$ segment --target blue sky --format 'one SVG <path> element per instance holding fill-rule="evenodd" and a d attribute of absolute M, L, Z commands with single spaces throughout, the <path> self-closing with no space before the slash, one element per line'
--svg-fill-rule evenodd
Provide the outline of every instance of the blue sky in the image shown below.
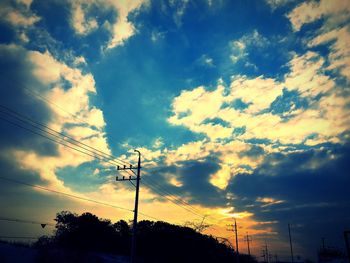
<path fill-rule="evenodd" d="M 259 254 L 261 242 L 266 239 L 274 252 L 288 259 L 287 223 L 293 224 L 296 254 L 314 259 L 321 237 L 325 237 L 330 245 L 343 247 L 342 232 L 350 227 L 347 163 L 349 158 L 350 102 L 349 88 L 350 74 L 349 23 L 350 19 L 349 0 L 295 1 L 291 0 L 239 1 L 212 0 L 204 1 L 89 0 L 83 1 L 45 1 L 17 0 L 0 3 L 1 132 L 0 141 L 1 147 L 0 164 L 5 172 L 4 177 L 39 186 L 132 209 L 134 195 L 132 186 L 115 182 L 116 163 L 136 163 L 135 147 L 142 152 L 144 183 L 141 190 L 141 212 L 167 221 L 182 224 L 186 221 L 200 221 L 201 217 L 169 202 L 170 192 L 190 204 L 186 207 L 202 215 L 209 214 L 213 225 L 207 232 L 219 236 L 231 237 L 225 226 L 233 216 L 239 219 L 243 233 L 248 231 L 255 236 L 254 252 Z M 113 220 L 132 217 L 129 213 L 67 199 L 3 181 L 1 188 L 2 209 L 8 216 L 50 220 L 61 210 L 71 210 L 78 213 L 88 211 Z M 109 161 L 71 149 L 77 146 L 56 131 L 114 157 Z M 3 223 L 0 230 L 17 236 L 16 229 Z M 44 130 L 38 130 L 38 125 L 30 121 L 45 125 Z M 22 231 L 39 234 L 30 228 Z"/>

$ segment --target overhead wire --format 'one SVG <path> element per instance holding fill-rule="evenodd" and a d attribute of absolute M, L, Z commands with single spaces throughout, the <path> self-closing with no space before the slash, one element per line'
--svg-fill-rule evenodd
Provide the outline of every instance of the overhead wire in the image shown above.
<path fill-rule="evenodd" d="M 40 133 L 39 133 L 21 125 L 0 117 L 2 119 L 15 125 L 19 127 L 27 130 L 31 132 L 44 137 L 52 141 L 92 157 L 109 163 L 115 165 L 122 164 L 119 162 L 115 161 L 116 157 L 112 155 L 107 154 L 99 150 L 84 143 L 80 142 L 73 138 L 63 133 L 57 131 L 45 125 L 35 121 L 5 106 L 0 105 L 0 107 L 8 111 L 0 111 L 4 114 L 13 118 L 21 122 L 28 124 L 34 128 L 40 130 Z M 193 214 L 202 218 L 204 215 L 200 214 L 195 208 L 181 199 L 174 196 L 174 194 L 170 194 L 168 191 L 161 189 L 159 185 L 157 186 L 153 186 L 150 184 L 144 183 L 154 191 L 161 195 L 174 204 L 183 208 L 189 212 Z M 60 142 L 50 137 L 49 136 L 52 136 L 61 140 Z M 63 141 L 69 143 L 77 147 L 75 147 L 66 144 L 62 142 Z M 49 135 L 47 136 L 41 133 L 42 132 Z M 70 140 L 66 140 L 67 137 Z M 192 207 L 190 208 L 184 206 L 186 206 Z M 46 129 L 42 129 L 42 127 Z M 79 147 L 79 149 L 75 148 Z M 127 172 L 127 170 L 123 170 Z M 49 131 L 45 130 L 48 129 Z M 179 204 L 182 203 L 183 205 Z"/>
<path fill-rule="evenodd" d="M 76 120 L 81 123 L 90 125 L 91 126 L 90 124 L 80 119 L 77 115 L 70 112 L 66 110 L 62 107 L 56 103 L 44 97 L 36 92 L 29 89 L 25 87 L 22 87 L 28 92 L 26 93 L 41 100 L 48 104 L 50 104 L 54 106 L 64 112 L 70 115 Z M 115 157 L 113 157 L 123 163 L 125 163 L 128 165 L 130 165 L 131 164 L 119 158 Z M 110 138 L 111 136 L 114 140 L 113 136 L 109 135 Z"/>
<path fill-rule="evenodd" d="M 82 153 L 97 159 L 102 160 L 104 159 L 98 158 L 92 154 L 88 153 L 90 152 L 81 151 L 81 149 L 82 148 L 78 149 L 70 145 L 68 145 L 45 135 L 41 133 L 39 133 L 33 130 L 11 121 L 0 117 L 0 119 L 2 119 L 12 124 L 36 134 L 44 137 L 52 141 Z M 184 203 L 179 201 L 179 199 L 171 198 L 167 197 L 165 192 L 154 187 L 151 184 L 145 183 L 151 189 L 167 199 L 168 200 L 178 206 L 181 207 L 191 213 L 202 218 L 204 215 L 200 214 L 192 209 L 190 209 L 178 203 Z M 19 121 L 28 123 L 30 125 L 35 128 L 38 128 L 40 131 L 50 135 L 57 137 L 55 138 L 64 139 L 55 135 L 45 130 L 40 128 L 27 122 L 21 118 L 19 118 L 10 114 L 11 117 L 13 117 Z M 9 115 L 8 113 L 0 110 L 0 112 L 5 113 L 3 114 Z M 129 173 L 128 169 L 123 171 Z M 75 146 L 79 147 L 79 145 L 75 144 L 74 143 Z M 112 163 L 110 162 L 112 161 L 108 160 L 106 161 Z M 65 139 L 64 142 L 68 142 Z M 16 113 L 16 115 L 21 115 Z M 1 105 L 0 105 L 1 108 L 3 106 Z M 159 192 L 161 191 L 162 193 Z"/>
<path fill-rule="evenodd" d="M 72 198 L 84 201 L 95 203 L 101 205 L 110 207 L 130 212 L 134 212 L 134 210 L 119 206 L 110 204 L 110 203 L 103 202 L 89 198 L 79 196 L 59 191 L 44 187 L 37 185 L 32 184 L 18 180 L 8 178 L 0 176 L 0 180 L 6 181 L 17 184 L 24 185 L 30 187 L 39 189 L 53 193 L 58 194 Z M 160 220 L 159 219 L 153 216 L 143 213 L 138 213 L 146 217 L 151 218 L 156 220 Z"/>
<path fill-rule="evenodd" d="M 202 218 L 205 215 L 203 215 L 198 212 L 194 211 L 194 209 L 191 209 L 183 205 L 181 205 L 179 199 L 169 197 L 170 194 L 167 193 L 158 187 L 156 189 L 156 186 L 153 186 L 145 181 L 146 177 L 144 177 L 142 178 L 143 184 L 144 184 L 149 188 L 150 188 L 159 195 L 163 197 L 174 204 L 180 207 L 193 214 Z M 125 170 L 129 175 L 131 171 Z M 130 183 L 133 183 L 130 181 L 129 179 Z M 134 184 L 133 185 L 136 187 Z M 182 203 L 185 204 L 187 203 Z"/>
<path fill-rule="evenodd" d="M 35 129 L 39 129 L 39 132 L 7 119 L 0 116 L 0 119 L 4 120 L 18 127 L 22 128 L 35 134 L 41 136 L 54 142 L 84 154 L 99 160 L 107 162 L 115 166 L 121 165 L 113 160 L 112 161 L 112 156 L 108 159 L 104 156 L 91 150 L 85 148 L 79 145 L 80 142 L 66 135 L 60 133 L 42 124 L 38 123 L 38 124 L 51 130 L 55 132 L 56 134 L 47 131 L 23 119 L 23 118 L 28 118 L 23 115 L 16 112 L 0 104 L 0 108 L 6 108 L 9 110 L 13 111 L 13 114 L 3 111 L 0 109 L 0 113 L 2 113 L 6 115 L 16 119 L 16 120 L 29 125 Z M 78 143 L 73 143 L 69 141 L 65 140 L 65 137 L 69 138 L 77 142 Z M 19 117 L 12 115 L 17 114 L 15 115 L 21 116 Z M 73 144 L 69 146 L 67 143 Z M 59 141 L 55 139 L 54 138 L 60 139 Z M 59 134 L 64 137 L 60 137 Z M 95 148 L 88 146 L 91 148 L 95 149 Z M 55 137 L 53 138 L 49 136 Z M 22 116 L 24 117 L 20 118 Z"/>
<path fill-rule="evenodd" d="M 22 236 L 0 236 L 0 239 L 39 239 L 40 237 L 23 236 Z"/>
<path fill-rule="evenodd" d="M 63 195 L 68 197 L 77 199 L 103 205 L 131 212 L 133 212 L 133 210 L 127 208 L 106 203 L 88 198 L 83 197 L 67 193 L 55 190 L 41 186 L 32 184 L 25 182 L 17 180 L 4 177 L 0 176 L 0 179 L 6 181 L 10 182 L 27 186 L 34 188 L 40 189 L 46 191 L 57 194 Z"/>
<path fill-rule="evenodd" d="M 53 105 L 57 108 L 72 116 L 72 117 L 80 122 L 85 123 L 85 122 L 81 120 L 78 116 L 67 111 L 62 107 L 56 103 L 55 103 L 48 99 L 42 96 L 36 92 L 24 87 L 28 94 L 37 98 L 49 104 Z M 177 199 L 177 203 L 179 202 L 185 204 L 183 205 L 188 206 L 196 212 L 194 213 L 199 213 L 199 214 L 201 213 L 195 210 L 198 210 L 186 202 L 181 199 L 180 197 L 178 198 L 175 197 L 174 194 L 172 194 L 162 188 L 162 192 L 165 192 L 167 195 L 174 196 L 174 199 Z M 219 220 L 210 215 L 207 216 L 219 222 L 220 221 L 222 220 Z M 201 215 L 201 217 L 205 216 L 206 215 Z M 161 186 L 156 187 L 159 189 L 160 187 Z M 130 163 L 126 163 L 129 165 L 130 165 Z M 100 152 L 99 150 L 95 149 L 96 150 Z M 117 159 L 119 158 L 113 157 Z M 118 159 L 121 161 L 123 160 Z M 158 194 L 160 194 L 159 191 Z"/>
<path fill-rule="evenodd" d="M 118 158 L 112 155 L 103 152 L 95 148 L 77 140 L 71 137 L 64 133 L 55 130 L 22 114 L 19 113 L 5 106 L 0 104 L 0 108 L 4 109 L 7 111 L 0 110 L 0 112 L 18 120 L 19 121 L 24 122 L 31 126 L 56 138 L 58 138 L 83 149 L 109 161 L 113 161 L 115 164 L 113 165 L 122 165 L 126 164 L 131 165 L 127 162 L 115 161 L 119 159 Z M 66 140 L 66 139 L 66 138 L 70 140 Z"/>
<path fill-rule="evenodd" d="M 190 204 L 182 199 L 181 199 L 174 194 L 170 193 L 170 191 L 166 190 L 165 187 L 160 185 L 154 180 L 150 177 L 145 177 L 142 179 L 147 180 L 151 181 L 149 182 L 151 183 L 164 194 L 171 197 L 177 202 L 189 207 L 191 209 L 197 213 L 201 214 L 201 212 Z M 204 216 L 206 215 L 201 215 Z"/>
<path fill-rule="evenodd" d="M 4 217 L 0 217 L 0 221 L 15 222 L 19 223 L 36 224 L 43 226 L 44 224 L 44 228 L 46 226 L 54 226 L 56 225 L 45 222 L 41 222 L 26 220 L 22 219 L 10 218 Z"/>
<path fill-rule="evenodd" d="M 161 186 L 152 179 L 149 177 L 143 177 L 143 180 L 150 180 L 154 187 L 152 187 L 157 193 L 161 195 L 170 198 L 165 198 L 172 202 L 177 204 L 178 205 L 183 206 L 187 208 L 186 210 L 191 210 L 192 213 L 197 215 L 202 218 L 204 217 L 208 218 L 209 217 L 218 222 L 222 221 L 210 215 L 206 214 L 204 214 L 196 208 L 176 195 L 171 193 L 163 187 Z M 145 183 L 148 185 L 150 184 Z"/>
<path fill-rule="evenodd" d="M 180 207 L 192 214 L 199 217 L 202 217 L 202 215 L 197 213 L 190 209 L 185 206 L 182 205 L 178 202 L 173 199 L 170 198 L 166 195 L 160 192 L 161 191 L 150 184 L 144 181 L 143 184 L 147 186 L 167 200 Z"/>

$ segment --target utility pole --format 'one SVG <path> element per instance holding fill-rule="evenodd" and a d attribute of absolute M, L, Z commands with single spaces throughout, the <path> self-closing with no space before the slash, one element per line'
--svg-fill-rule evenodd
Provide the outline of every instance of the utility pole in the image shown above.
<path fill-rule="evenodd" d="M 269 263 L 269 254 L 267 244 L 265 239 L 265 248 L 266 258 L 266 262 Z"/>
<path fill-rule="evenodd" d="M 347 251 L 349 263 L 350 263 L 350 243 L 349 241 L 350 231 L 344 231 L 344 237 Z"/>
<path fill-rule="evenodd" d="M 325 249 L 325 239 L 326 238 L 322 237 L 322 249 Z"/>
<path fill-rule="evenodd" d="M 235 233 L 236 249 L 236 263 L 239 263 L 239 255 L 238 240 L 238 230 L 236 220 L 236 218 L 234 218 L 234 225 L 228 225 L 234 228 L 231 230 L 229 228 L 229 231 L 232 231 Z"/>
<path fill-rule="evenodd" d="M 292 244 L 291 233 L 290 225 L 288 222 L 289 237 L 290 244 L 291 256 L 292 263 L 294 263 L 293 248 Z"/>
<path fill-rule="evenodd" d="M 267 263 L 269 263 L 269 254 L 267 244 L 265 239 L 265 246 L 263 246 L 262 253 L 263 253 L 262 256 L 264 258 L 264 262 Z"/>
<path fill-rule="evenodd" d="M 252 237 L 248 234 L 248 231 L 247 234 L 245 238 L 246 243 L 247 241 L 248 255 L 251 255 L 250 248 L 250 242 L 252 241 Z"/>
<path fill-rule="evenodd" d="M 235 230 L 236 244 L 237 256 L 236 254 L 237 258 L 237 263 L 239 263 L 239 255 L 238 240 L 238 230 L 236 220 L 236 218 L 234 218 L 235 224 L 235 228 L 234 226 Z"/>
<path fill-rule="evenodd" d="M 266 263 L 267 262 L 266 259 L 266 253 L 265 248 L 262 249 L 262 253 L 261 257 L 263 257 L 264 261 L 262 261 Z"/>
<path fill-rule="evenodd" d="M 116 177 L 116 181 L 129 181 L 136 180 L 136 190 L 135 199 L 134 214 L 133 225 L 132 234 L 131 255 L 131 263 L 135 263 L 136 261 L 136 256 L 135 258 L 136 250 L 136 243 L 137 223 L 138 211 L 139 191 L 140 180 L 141 164 L 141 155 L 140 151 L 136 150 L 133 152 L 137 152 L 139 156 L 138 157 L 138 166 L 134 168 L 131 164 L 128 168 L 125 164 L 123 167 L 121 167 L 117 166 L 117 170 L 123 171 L 125 170 L 129 170 L 135 174 L 137 178 L 130 176 L 127 178 L 124 176 L 121 178 Z M 137 171 L 136 175 L 133 170 L 137 170 Z"/>

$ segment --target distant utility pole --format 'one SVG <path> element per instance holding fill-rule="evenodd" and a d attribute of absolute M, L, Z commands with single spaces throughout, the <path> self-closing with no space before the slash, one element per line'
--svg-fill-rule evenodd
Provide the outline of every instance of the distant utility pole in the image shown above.
<path fill-rule="evenodd" d="M 140 151 L 136 150 L 133 151 L 137 152 L 139 156 L 138 159 L 138 166 L 134 168 L 131 164 L 128 168 L 125 164 L 123 167 L 121 167 L 117 166 L 117 170 L 123 171 L 125 170 L 129 170 L 134 173 L 136 177 L 137 178 L 130 176 L 126 178 L 124 176 L 121 178 L 116 177 L 116 181 L 129 181 L 136 180 L 136 190 L 135 201 L 134 216 L 132 234 L 131 255 L 131 263 L 135 263 L 136 243 L 137 220 L 138 215 L 138 211 L 139 191 L 140 178 L 141 166 L 141 155 Z M 137 174 L 135 174 L 136 173 L 132 170 L 137 170 Z"/>
<path fill-rule="evenodd" d="M 264 258 L 264 262 L 269 263 L 269 254 L 267 244 L 265 239 L 265 246 L 263 246 L 262 253 L 263 253 L 262 256 Z"/>
<path fill-rule="evenodd" d="M 266 241 L 265 239 L 265 248 L 266 258 L 266 262 L 269 263 L 269 253 Z"/>
<path fill-rule="evenodd" d="M 350 263 L 350 243 L 349 239 L 350 235 L 350 231 L 344 231 L 344 237 L 347 251 L 349 263 Z"/>
<path fill-rule="evenodd" d="M 290 224 L 288 223 L 289 238 L 290 243 L 291 257 L 292 263 L 294 263 L 293 249 L 292 242 L 291 233 Z"/>
<path fill-rule="evenodd" d="M 248 233 L 247 231 L 247 235 L 245 237 L 245 241 L 247 242 L 248 254 L 249 255 L 251 255 L 250 248 L 250 243 L 252 240 L 252 238 Z"/>
<path fill-rule="evenodd" d="M 262 262 L 267 262 L 266 259 L 266 253 L 264 248 L 262 249 L 262 253 L 261 257 L 263 257 L 264 261 Z"/>
<path fill-rule="evenodd" d="M 322 249 L 325 249 L 325 239 L 326 238 L 322 237 Z"/>
<path fill-rule="evenodd" d="M 239 255 L 238 240 L 238 230 L 236 220 L 236 218 L 234 218 L 234 225 L 228 225 L 234 228 L 233 229 L 228 231 L 232 231 L 235 232 L 236 248 L 236 263 L 239 263 Z"/>

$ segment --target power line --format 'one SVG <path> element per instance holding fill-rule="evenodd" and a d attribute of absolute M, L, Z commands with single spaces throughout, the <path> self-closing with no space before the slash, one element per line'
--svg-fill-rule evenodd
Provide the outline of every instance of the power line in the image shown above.
<path fill-rule="evenodd" d="M 23 126 L 19 124 L 9 120 L 2 117 L 0 117 L 0 119 L 1 119 L 16 126 L 31 132 L 37 135 L 41 136 L 54 142 L 69 148 L 84 154 L 99 160 L 104 160 L 99 158 L 98 158 L 95 156 L 86 152 L 80 150 L 76 148 L 63 143 L 52 138 L 41 133 L 37 132 L 33 130 Z"/>
<path fill-rule="evenodd" d="M 95 203 L 123 210 L 131 212 L 133 212 L 133 210 L 126 208 L 99 201 L 83 197 L 80 197 L 72 194 L 66 193 L 51 189 L 47 188 L 37 185 L 35 185 L 21 181 L 7 178 L 3 177 L 0 176 L 0 179 L 3 180 L 10 182 L 27 186 L 43 190 L 57 194 L 63 195 L 68 197 L 77 199 L 81 200 Z"/>
<path fill-rule="evenodd" d="M 144 177 L 145 180 L 148 180 L 155 185 L 156 189 L 157 188 L 163 193 L 168 196 L 170 196 L 174 198 L 176 202 L 182 203 L 182 204 L 187 206 L 191 208 L 191 209 L 197 213 L 201 214 L 198 210 L 191 205 L 174 194 L 170 193 L 168 190 L 161 186 L 152 179 L 153 178 L 148 177 Z"/>
<path fill-rule="evenodd" d="M 0 118 L 14 125 L 29 131 L 33 133 L 46 138 L 54 142 L 62 145 L 77 151 L 79 152 L 100 160 L 104 160 L 89 153 L 89 149 L 88 152 L 82 151 L 82 150 L 67 144 L 61 142 L 43 134 L 41 132 L 54 136 L 56 136 L 51 133 L 37 127 L 29 123 L 29 126 L 30 125 L 40 130 L 40 132 L 38 132 L 23 126 L 19 124 L 1 117 Z M 192 211 L 189 209 L 181 205 L 172 199 L 169 198 L 162 194 L 160 194 L 173 203 L 196 215 L 202 217 L 203 215 L 197 213 Z M 15 116 L 11 116 L 22 122 L 24 122 L 28 123 L 28 122 L 21 120 L 23 119 L 18 118 Z M 149 184 L 146 185 L 159 193 L 155 187 L 153 187 Z M 140 216 L 141 215 L 149 217 L 151 216 L 149 216 L 140 212 Z M 0 112 L 7 114 L 5 115 L 9 115 L 8 113 L 1 111 Z M 158 220 L 155 217 L 150 217 L 152 218 Z M 42 189 L 42 188 L 38 186 L 34 186 L 37 187 Z M 79 144 L 75 146 L 79 147 Z M 126 170 L 124 171 L 128 172 L 130 171 Z M 111 163 L 110 159 L 108 162 Z M 3 106 L 1 105 L 0 105 L 1 108 Z M 69 195 L 71 194 L 67 194 L 65 195 Z M 62 139 L 61 137 L 58 138 Z M 85 148 L 82 149 L 86 150 Z M 46 190 L 48 189 L 43 189 Z M 56 190 L 51 190 L 54 191 Z"/>
<path fill-rule="evenodd" d="M 76 116 L 78 115 L 72 114 L 72 113 L 65 110 L 64 108 L 57 104 L 53 102 L 42 96 L 36 92 L 24 87 L 24 89 L 28 91 L 29 95 L 36 97 L 45 102 L 49 104 L 51 104 L 68 114 L 72 116 L 75 119 L 83 123 L 87 123 L 82 121 L 81 120 L 81 119 Z M 176 196 L 175 195 L 170 193 L 163 188 L 163 192 L 167 193 L 166 194 L 166 195 L 173 196 L 177 199 L 177 203 L 179 202 L 192 208 L 195 213 L 199 213 L 196 208 L 195 208 L 180 198 L 176 198 Z M 130 165 L 130 164 L 126 162 L 115 157 L 115 159 L 119 160 Z M 208 215 L 208 217 L 210 217 L 215 220 L 220 221 L 212 216 Z M 96 150 L 100 152 L 99 150 L 95 149 Z M 201 217 L 204 215 L 200 215 Z M 157 192 L 158 194 L 160 193 L 158 192 Z M 158 189 L 160 188 L 159 186 Z M 106 153 L 104 153 L 102 152 L 104 154 Z"/>
<path fill-rule="evenodd" d="M 64 146 L 81 153 L 94 158 L 98 160 L 107 162 L 113 165 L 113 166 L 116 165 L 113 161 L 109 160 L 106 161 L 106 160 L 99 158 L 96 153 L 92 151 L 87 152 L 83 151 L 82 151 L 81 147 L 79 148 L 74 147 L 70 145 L 63 143 L 60 141 L 54 139 L 49 136 L 48 136 L 44 134 L 52 135 L 52 134 L 44 130 L 40 129 L 40 132 L 39 132 L 23 126 L 22 125 L 15 122 L 9 120 L 0 116 L 0 120 L 1 119 L 13 125 L 26 130 L 32 133 L 40 136 L 52 141 L 56 143 Z M 64 141 L 69 143 L 69 141 L 65 141 L 64 138 L 60 138 L 59 136 L 59 139 L 64 140 Z M 22 122 L 26 122 L 20 119 L 16 118 L 17 119 Z M 29 124 L 35 128 L 37 128 L 37 127 L 31 124 Z M 7 113 L 3 112 L 0 109 L 0 112 L 4 113 L 8 115 Z M 92 153 L 94 154 L 89 154 Z M 92 155 L 95 154 L 96 154 L 96 155 Z"/>
<path fill-rule="evenodd" d="M 194 214 L 202 218 L 205 216 L 206 217 L 210 217 L 218 222 L 220 222 L 221 221 L 212 216 L 203 214 L 197 209 L 187 202 L 183 200 L 178 196 L 174 194 L 172 194 L 163 187 L 162 187 L 149 177 L 144 177 L 143 179 L 149 180 L 153 182 L 154 186 L 155 187 L 150 186 L 150 184 L 144 182 L 146 185 L 153 189 L 153 191 L 157 192 L 157 193 L 173 203 Z"/>
<path fill-rule="evenodd" d="M 88 126 L 92 126 L 90 124 L 86 122 L 81 120 L 77 115 L 70 112 L 69 112 L 62 107 L 56 103 L 42 96 L 36 92 L 29 89 L 25 87 L 22 87 L 29 92 L 26 93 L 28 94 L 37 98 L 38 98 L 48 104 L 54 105 L 55 107 L 60 109 L 62 111 L 70 115 L 76 120 L 77 120 L 81 123 L 84 123 L 90 125 Z M 116 158 L 116 159 L 129 165 L 131 164 L 120 159 Z M 108 135 L 113 139 L 115 139 L 112 135 Z"/>
<path fill-rule="evenodd" d="M 112 161 L 119 165 L 120 164 L 126 164 L 130 165 L 130 163 L 125 162 L 114 156 L 101 151 L 95 148 L 77 140 L 71 137 L 64 133 L 55 130 L 22 114 L 19 113 L 5 106 L 1 105 L 0 104 L 0 108 L 2 108 L 6 110 L 7 111 L 0 111 L 6 115 L 16 119 L 21 122 L 24 122 L 37 129 L 48 134 L 57 138 L 62 139 L 66 142 L 70 143 L 81 148 L 85 150 L 93 153 L 99 156 L 108 160 L 108 161 Z M 67 137 L 70 141 L 65 140 Z M 43 129 L 39 127 L 43 127 L 45 129 Z"/>
<path fill-rule="evenodd" d="M 145 182 L 144 183 L 144 184 L 155 191 L 160 195 L 162 196 L 169 201 L 182 208 L 186 210 L 194 215 L 201 217 L 204 217 L 200 214 L 199 214 L 184 206 L 179 204 L 179 203 L 170 198 L 165 195 L 158 192 L 160 190 L 158 190 L 153 186 L 152 185 Z"/>
<path fill-rule="evenodd" d="M 21 219 L 8 218 L 4 217 L 0 217 L 0 221 L 4 221 L 20 223 L 35 224 L 41 225 L 43 229 L 46 226 L 56 226 L 53 224 L 40 222 L 34 221 L 25 220 Z"/>
<path fill-rule="evenodd" d="M 61 106 L 54 102 L 44 97 L 35 91 L 33 90 L 31 90 L 25 87 L 23 87 L 27 92 L 30 96 L 35 97 L 43 101 L 47 104 L 50 104 L 54 106 L 67 114 L 71 115 L 74 119 L 79 121 L 81 123 L 85 123 L 89 125 L 91 124 L 81 120 L 77 115 L 70 112 L 66 110 Z M 212 216 L 213 215 L 209 215 L 207 216 L 217 221 L 218 222 L 219 222 L 223 219 L 218 219 Z M 120 159 L 116 158 L 116 159 L 128 164 L 129 166 L 130 164 Z M 187 203 L 180 198 L 178 200 L 183 203 Z M 188 204 L 184 204 L 191 207 L 195 210 L 197 210 Z M 114 139 L 112 135 L 108 135 L 113 139 Z M 171 196 L 175 196 L 176 195 L 170 194 Z M 98 151 L 100 150 L 94 149 Z"/>
<path fill-rule="evenodd" d="M 95 148 L 78 141 L 65 134 L 59 132 L 45 125 L 35 121 L 5 106 L 0 105 L 0 107 L 10 112 L 0 111 L 0 112 L 15 119 L 20 122 L 28 124 L 41 132 L 38 132 L 23 126 L 17 123 L 4 118 L 0 118 L 18 127 L 22 128 L 40 136 L 44 137 L 56 143 L 60 144 L 64 146 L 72 149 L 81 153 L 102 161 L 108 156 L 107 162 L 113 165 L 120 164 L 112 159 L 119 159 L 114 156 L 105 153 Z M 182 200 L 178 198 L 166 191 L 163 191 L 158 185 L 158 190 L 150 184 L 145 184 L 149 187 L 168 200 L 188 211 L 196 216 L 203 217 L 194 207 Z M 64 141 L 65 143 L 62 142 L 50 137 L 49 136 L 52 136 L 59 139 Z M 192 208 L 192 210 L 180 204 L 181 203 L 188 206 Z M 38 126 L 44 127 L 52 132 L 46 130 L 39 127 Z M 174 196 L 174 198 L 170 198 L 166 195 Z M 71 144 L 75 146 L 67 145 L 66 142 Z M 65 140 L 67 138 L 72 141 Z M 81 144 L 87 147 L 80 146 Z M 94 151 L 90 150 L 91 149 L 96 150 Z M 101 153 L 94 152 L 96 151 L 100 152 Z M 160 190 L 163 193 L 159 193 Z M 45 134 L 49 135 L 48 137 Z M 90 148 L 89 150 L 86 147 Z"/>
<path fill-rule="evenodd" d="M 41 129 L 35 126 L 35 128 L 39 129 L 42 131 L 60 139 L 62 139 L 60 136 L 63 136 L 76 143 L 73 143 L 69 141 L 64 140 L 64 141 L 72 144 L 99 156 L 103 158 L 108 158 L 107 162 L 113 161 L 114 163 L 114 159 L 119 160 L 119 161 L 127 164 L 130 165 L 130 164 L 112 155 L 107 154 L 97 149 L 86 144 L 76 140 L 65 134 L 54 130 L 51 128 L 47 126 L 37 122 L 5 106 L 1 105 L 0 106 L 0 107 L 4 108 L 9 111 L 21 117 L 26 119 L 35 124 L 50 130 L 59 135 L 61 135 L 59 136 L 56 135 Z M 192 211 L 196 211 L 194 213 L 198 214 L 198 216 L 203 217 L 198 210 L 180 198 L 175 197 L 175 195 L 168 192 L 168 191 L 160 189 L 160 187 L 156 187 L 166 195 L 173 196 L 176 201 L 177 205 L 182 206 L 178 203 L 181 203 L 192 208 Z M 77 119 L 75 115 L 69 112 L 64 110 L 63 108 L 49 100 L 48 100 L 37 94 L 38 97 L 42 100 L 48 103 L 50 103 L 54 105 L 72 116 Z M 92 151 L 83 147 L 77 144 L 81 144 L 91 149 L 96 150 Z M 214 218 L 215 217 L 209 216 L 213 219 L 218 221 L 219 222 L 220 221 Z M 70 148 L 72 148 L 71 147 L 61 143 L 61 144 Z M 96 157 L 89 154 L 88 155 L 93 157 L 95 158 Z M 31 93 L 31 91 L 25 88 L 27 90 Z M 99 153 L 94 152 L 96 151 L 99 152 Z M 161 194 L 159 194 L 163 196 L 165 195 Z M 76 150 L 78 149 L 73 148 Z M 80 152 L 82 151 L 77 150 Z M 184 208 L 187 210 L 189 209 Z M 88 153 L 83 153 L 86 154 Z"/>
<path fill-rule="evenodd" d="M 40 132 L 34 130 L 27 127 L 22 126 L 22 125 L 7 119 L 0 116 L 0 120 L 1 119 L 10 123 L 16 126 L 26 130 L 30 132 L 43 137 L 52 141 L 56 143 L 64 146 L 94 158 L 94 159 L 98 159 L 98 160 L 107 162 L 113 165 L 113 166 L 118 165 L 120 164 L 118 163 L 114 163 L 116 162 L 109 159 L 107 160 L 104 159 L 107 158 L 95 152 L 85 148 L 77 144 L 74 144 L 69 141 L 63 140 L 65 139 L 61 137 L 51 133 L 34 125 L 15 116 L 10 115 L 6 112 L 4 112 L 0 110 L 0 113 L 4 113 L 6 115 L 14 118 L 23 123 L 23 122 L 28 124 L 34 128 L 38 129 Z M 72 146 L 57 140 L 49 136 L 53 136 L 65 142 L 73 144 L 75 146 Z M 102 158 L 101 158 L 97 156 L 102 156 Z M 76 146 L 80 148 L 73 147 Z M 47 126 L 43 125 L 44 126 L 48 128 Z M 83 151 L 86 150 L 87 152 Z"/>
<path fill-rule="evenodd" d="M 0 236 L 0 239 L 38 239 L 41 237 L 30 237 L 26 236 L 28 237 L 22 236 Z"/>
<path fill-rule="evenodd" d="M 67 193 L 47 188 L 37 185 L 35 185 L 21 181 L 4 177 L 0 176 L 0 180 L 2 180 L 17 184 L 23 185 L 43 190 L 57 194 L 63 195 L 68 197 L 77 199 L 94 203 L 114 208 L 124 210 L 129 212 L 133 212 L 133 210 L 124 207 L 118 206 L 103 202 L 88 198 L 82 197 Z M 141 212 L 139 214 L 149 218 L 154 219 L 158 221 L 162 221 L 161 220 L 157 218 Z"/>

